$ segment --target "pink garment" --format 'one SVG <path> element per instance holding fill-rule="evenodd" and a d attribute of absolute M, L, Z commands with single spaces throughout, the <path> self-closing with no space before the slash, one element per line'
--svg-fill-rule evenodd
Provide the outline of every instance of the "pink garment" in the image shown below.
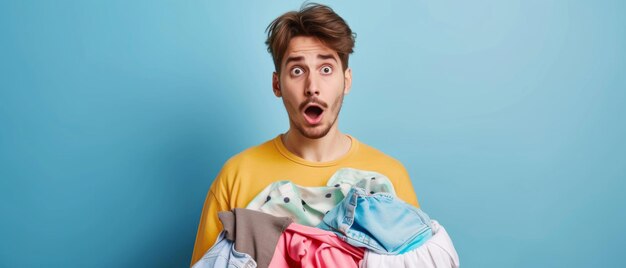
<path fill-rule="evenodd" d="M 325 267 L 340 267 L 344 268 L 353 267 L 358 268 L 364 256 L 364 249 L 354 247 L 339 239 L 334 233 L 316 228 L 302 225 L 295 223 L 291 223 L 280 237 L 270 264 L 269 268 L 281 268 L 300 267 L 304 268 Z"/>

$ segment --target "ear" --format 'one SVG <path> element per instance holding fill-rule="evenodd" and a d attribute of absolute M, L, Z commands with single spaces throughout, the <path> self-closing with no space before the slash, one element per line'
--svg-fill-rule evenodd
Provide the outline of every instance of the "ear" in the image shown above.
<path fill-rule="evenodd" d="M 344 73 L 344 95 L 346 95 L 350 92 L 352 80 L 352 77 L 351 68 L 347 68 L 345 72 Z"/>
<path fill-rule="evenodd" d="M 272 77 L 272 86 L 274 94 L 277 97 L 282 97 L 282 93 L 280 88 L 280 84 L 279 75 L 277 72 L 273 72 Z"/>

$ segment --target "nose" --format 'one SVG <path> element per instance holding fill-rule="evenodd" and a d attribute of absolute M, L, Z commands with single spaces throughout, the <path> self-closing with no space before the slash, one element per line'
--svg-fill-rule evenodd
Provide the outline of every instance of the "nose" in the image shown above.
<path fill-rule="evenodd" d="M 320 94 L 317 78 L 316 78 L 314 73 L 312 71 L 307 77 L 307 82 L 305 88 L 305 93 L 304 91 L 305 96 L 310 97 L 314 95 L 319 96 Z"/>

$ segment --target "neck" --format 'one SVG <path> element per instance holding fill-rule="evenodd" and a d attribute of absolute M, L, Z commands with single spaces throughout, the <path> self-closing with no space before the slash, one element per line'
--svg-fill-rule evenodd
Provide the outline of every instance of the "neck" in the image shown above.
<path fill-rule="evenodd" d="M 350 150 L 351 144 L 351 139 L 346 135 L 338 131 L 336 128 L 329 131 L 327 135 L 318 139 L 310 139 L 303 136 L 298 131 L 291 127 L 289 131 L 281 136 L 282 141 L 286 148 L 292 153 L 308 161 L 315 162 L 326 162 L 336 160 L 342 157 Z"/>

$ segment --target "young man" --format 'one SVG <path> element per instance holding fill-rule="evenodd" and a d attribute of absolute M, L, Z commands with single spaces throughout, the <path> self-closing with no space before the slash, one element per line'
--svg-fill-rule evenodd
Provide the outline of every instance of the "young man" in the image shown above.
<path fill-rule="evenodd" d="M 348 66 L 348 58 L 354 47 L 354 35 L 343 19 L 326 6 L 309 3 L 297 12 L 293 11 L 283 14 L 270 24 L 266 43 L 274 61 L 275 71 L 272 76 L 273 93 L 283 100 L 290 122 L 289 130 L 273 139 L 239 153 L 227 161 L 213 183 L 207 195 L 201 217 L 192 258 L 192 264 L 199 260 L 215 241 L 221 229 L 217 212 L 245 207 L 265 187 L 276 181 L 287 180 L 302 186 L 324 186 L 333 173 L 341 168 L 347 167 L 378 172 L 388 177 L 393 184 L 399 198 L 418 207 L 416 195 L 404 166 L 398 161 L 348 135 L 341 133 L 338 128 L 338 118 L 344 97 L 350 91 L 352 79 L 351 70 Z"/>

